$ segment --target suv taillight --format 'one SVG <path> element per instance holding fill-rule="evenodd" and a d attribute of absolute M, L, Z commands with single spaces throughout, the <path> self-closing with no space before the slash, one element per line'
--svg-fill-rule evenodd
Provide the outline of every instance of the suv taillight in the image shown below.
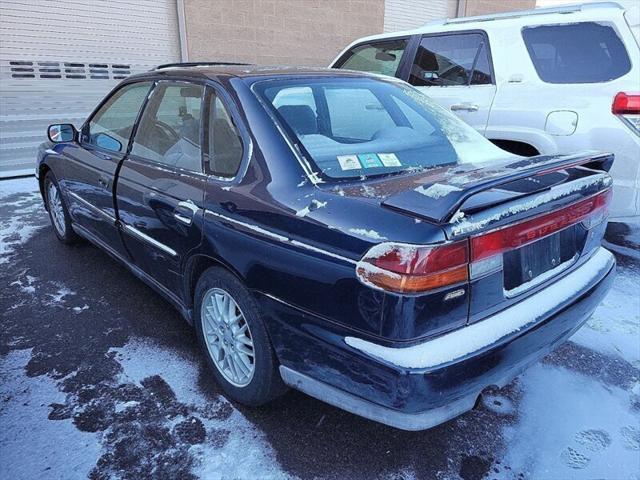
<path fill-rule="evenodd" d="M 612 195 L 610 188 L 593 196 L 549 213 L 460 241 L 438 245 L 416 245 L 387 242 L 376 245 L 367 252 L 356 267 L 357 275 L 362 282 L 375 288 L 398 293 L 420 293 L 458 284 L 501 270 L 503 265 L 502 256 L 504 252 L 522 247 L 577 223 L 582 222 L 590 228 L 604 220 Z"/>
<path fill-rule="evenodd" d="M 620 117 L 628 126 L 636 131 L 636 133 L 640 133 L 640 93 L 633 93 L 619 92 L 614 98 L 612 106 L 612 113 Z"/>

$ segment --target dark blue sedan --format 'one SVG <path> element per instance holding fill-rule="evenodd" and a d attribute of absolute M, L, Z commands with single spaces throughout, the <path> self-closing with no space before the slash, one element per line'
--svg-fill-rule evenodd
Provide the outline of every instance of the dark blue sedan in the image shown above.
<path fill-rule="evenodd" d="M 485 387 L 502 386 L 575 332 L 588 318 L 611 286 L 615 270 L 614 257 L 601 246 L 611 194 L 611 155 L 587 152 L 569 156 L 521 158 L 504 152 L 416 90 L 399 80 L 350 71 L 176 64 L 126 79 L 107 96 L 78 131 L 70 124 L 52 125 L 38 155 L 37 175 L 56 236 L 66 244 L 83 238 L 103 249 L 164 296 L 194 325 L 212 372 L 229 397 L 248 405 L 262 405 L 292 387 L 353 413 L 403 429 L 418 430 L 437 425 L 472 408 Z"/>

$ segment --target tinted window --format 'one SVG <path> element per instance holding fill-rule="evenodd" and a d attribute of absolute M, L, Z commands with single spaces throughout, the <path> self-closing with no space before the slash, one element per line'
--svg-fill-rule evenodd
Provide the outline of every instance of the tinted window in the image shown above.
<path fill-rule="evenodd" d="M 489 56 L 485 37 L 478 33 L 430 36 L 423 38 L 419 46 L 415 61 L 412 67 L 409 82 L 417 86 L 442 86 L 492 84 Z"/>
<path fill-rule="evenodd" d="M 116 152 L 124 152 L 127 147 L 132 130 L 140 109 L 149 91 L 151 83 L 147 82 L 125 86 L 114 93 L 92 118 L 88 128 L 88 136 L 84 139 L 89 143 Z"/>
<path fill-rule="evenodd" d="M 178 167 L 193 171 L 202 171 L 202 164 L 200 142 L 200 131 L 201 105 L 204 87 L 197 85 L 190 85 L 183 83 L 161 84 L 155 88 L 144 111 L 134 139 L 132 154 L 167 165 Z"/>
<path fill-rule="evenodd" d="M 484 162 L 505 157 L 506 153 L 496 147 L 475 130 L 433 102 L 425 95 L 415 89 L 399 83 L 363 78 L 331 78 L 327 79 L 296 79 L 256 83 L 256 90 L 267 102 L 296 144 L 300 146 L 306 158 L 315 163 L 317 171 L 327 180 L 386 175 L 409 170 L 421 170 L 447 164 Z M 325 107 L 314 110 L 309 103 L 310 97 Z M 274 100 L 284 98 L 291 100 L 287 105 L 274 105 Z M 302 88 L 307 94 L 301 96 Z M 299 103 L 292 102 L 297 98 Z"/>
<path fill-rule="evenodd" d="M 530 56 L 540 78 L 547 83 L 592 83 L 603 82 L 617 78 L 629 72 L 631 65 L 627 52 L 622 42 L 612 27 L 592 22 L 531 27 L 523 29 L 522 34 Z"/>
<path fill-rule="evenodd" d="M 399 39 L 390 41 L 373 43 L 356 46 L 347 53 L 338 68 L 345 69 L 376 73 L 392 76 L 396 75 L 399 64 L 407 43 L 407 39 Z"/>
<path fill-rule="evenodd" d="M 236 175 L 241 164 L 243 153 L 243 149 L 240 134 L 231 117 L 227 109 L 221 100 L 216 94 L 212 92 L 208 99 L 209 122 L 206 152 L 207 150 L 208 168 L 209 172 L 215 175 L 223 177 L 232 177 Z"/>

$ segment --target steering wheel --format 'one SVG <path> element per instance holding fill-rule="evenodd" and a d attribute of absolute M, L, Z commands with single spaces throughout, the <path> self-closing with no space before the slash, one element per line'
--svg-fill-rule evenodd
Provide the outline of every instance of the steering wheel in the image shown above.
<path fill-rule="evenodd" d="M 178 133 L 169 125 L 159 120 L 155 120 L 154 125 L 158 130 L 163 132 L 162 133 L 165 137 L 166 143 L 169 145 L 173 145 L 178 141 L 180 137 Z"/>

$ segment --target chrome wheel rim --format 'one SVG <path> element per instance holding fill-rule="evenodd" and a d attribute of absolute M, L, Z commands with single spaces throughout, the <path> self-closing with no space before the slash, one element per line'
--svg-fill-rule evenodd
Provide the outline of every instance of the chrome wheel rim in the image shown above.
<path fill-rule="evenodd" d="M 252 380 L 255 370 L 255 352 L 251 332 L 243 313 L 229 293 L 219 288 L 213 288 L 206 292 L 202 301 L 201 312 L 202 329 L 209 355 L 217 369 L 228 382 L 235 386 L 240 387 L 246 386 Z"/>
<path fill-rule="evenodd" d="M 48 184 L 47 194 L 48 204 L 53 222 L 52 222 L 58 233 L 63 237 L 65 233 L 65 227 L 64 212 L 59 191 L 53 181 Z"/>

